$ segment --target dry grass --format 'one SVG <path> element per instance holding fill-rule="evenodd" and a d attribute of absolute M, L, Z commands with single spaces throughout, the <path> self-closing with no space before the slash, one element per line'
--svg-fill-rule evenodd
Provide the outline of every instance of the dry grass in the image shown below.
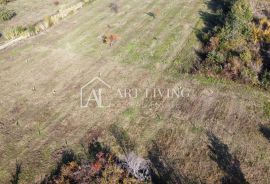
<path fill-rule="evenodd" d="M 14 18 L 7 22 L 0 22 L 0 30 L 2 31 L 6 29 L 8 29 L 15 26 L 24 26 L 33 24 L 41 20 L 46 16 L 54 14 L 57 10 L 65 8 L 79 1 L 80 0 L 70 0 L 72 1 L 66 0 L 59 0 L 60 5 L 59 6 L 55 6 L 53 2 L 55 1 L 41 1 L 43 2 L 36 0 L 21 0 L 19 1 L 12 1 L 5 6 L 8 9 L 15 11 L 17 15 Z"/>
<path fill-rule="evenodd" d="M 179 1 L 153 0 L 141 1 L 133 0 L 129 1 L 119 0 L 121 7 L 116 15 L 108 7 L 111 1 L 107 0 L 99 0 L 84 8 L 75 16 L 71 16 L 42 34 L 0 52 L 0 103 L 1 107 L 0 112 L 0 182 L 4 183 L 9 180 L 17 159 L 22 161 L 22 171 L 20 175 L 20 181 L 25 184 L 34 181 L 40 181 L 44 174 L 49 172 L 55 163 L 54 156 L 57 151 L 64 147 L 72 148 L 79 153 L 84 151 L 78 142 L 90 130 L 99 125 L 103 130 L 103 141 L 119 154 L 124 154 L 123 145 L 127 149 L 132 150 L 139 155 L 150 158 L 154 161 L 159 161 L 156 166 L 157 178 L 168 177 L 175 181 L 203 181 L 207 183 L 215 183 L 220 181 L 224 176 L 225 171 L 209 156 L 211 143 L 208 138 L 206 132 L 210 131 L 224 144 L 228 146 L 227 152 L 241 162 L 240 169 L 249 183 L 269 183 L 267 174 L 270 170 L 269 142 L 258 129 L 259 124 L 267 125 L 267 121 L 263 114 L 263 102 L 270 97 L 266 92 L 236 84 L 219 84 L 205 78 L 198 80 L 181 75 L 177 79 L 163 74 L 163 69 L 167 65 L 161 63 L 174 61 L 176 55 L 189 53 L 190 49 L 184 49 L 186 43 L 194 43 L 186 41 L 199 19 L 199 11 L 203 6 L 203 2 L 199 0 L 189 1 Z M 79 104 L 80 96 L 80 87 L 100 74 L 103 79 L 115 88 L 146 88 L 158 86 L 162 88 L 180 86 L 191 90 L 193 95 L 189 98 L 183 98 L 170 100 L 161 98 L 155 99 L 145 99 L 142 95 L 135 99 L 115 99 L 113 107 L 108 109 L 90 108 L 82 109 Z M 111 47 L 102 43 L 102 37 L 107 32 L 119 34 L 122 38 Z M 144 13 L 160 9 L 160 14 L 154 19 Z M 207 96 L 209 88 L 215 92 L 213 96 Z M 119 132 L 123 132 L 124 137 L 118 136 Z M 115 126 L 120 129 L 112 131 Z"/>

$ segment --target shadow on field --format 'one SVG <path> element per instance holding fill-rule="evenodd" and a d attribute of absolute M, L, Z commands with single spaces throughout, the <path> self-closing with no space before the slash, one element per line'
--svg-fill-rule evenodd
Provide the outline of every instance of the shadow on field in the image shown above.
<path fill-rule="evenodd" d="M 267 126 L 260 125 L 259 130 L 266 139 L 270 142 L 270 128 L 266 127 Z"/>
<path fill-rule="evenodd" d="M 204 26 L 201 30 L 197 30 L 197 36 L 199 40 L 205 44 L 209 40 L 205 37 L 208 37 L 212 35 L 216 30 L 214 29 L 217 27 L 221 27 L 224 25 L 225 21 L 225 17 L 229 11 L 230 9 L 231 4 L 231 0 L 209 0 L 211 1 L 207 1 L 206 4 L 208 8 L 209 11 L 201 11 L 199 12 L 201 20 L 203 21 Z"/>
<path fill-rule="evenodd" d="M 192 184 L 196 184 L 197 182 L 191 180 L 184 176 L 173 168 L 173 164 L 167 159 L 169 158 L 165 158 L 162 156 L 161 149 L 156 142 L 153 141 L 152 147 L 148 152 L 148 157 L 151 162 L 152 168 L 151 176 L 153 184 L 168 184 L 166 183 L 175 184 L 182 184 L 187 183 Z"/>
<path fill-rule="evenodd" d="M 222 178 L 221 183 L 224 184 L 246 184 L 248 183 L 245 178 L 244 175 L 241 170 L 240 166 L 240 162 L 236 157 L 231 155 L 229 151 L 229 149 L 227 145 L 221 142 L 221 140 L 212 133 L 208 131 L 207 135 L 210 143 L 208 146 L 210 150 L 211 151 L 209 155 L 211 159 L 217 163 L 220 169 L 224 171 L 226 173 L 224 177 Z"/>
<path fill-rule="evenodd" d="M 19 182 L 19 177 L 22 171 L 21 170 L 22 163 L 21 162 L 17 162 L 16 160 L 16 169 L 14 174 L 12 174 L 12 179 L 10 181 L 11 184 L 18 184 Z"/>
<path fill-rule="evenodd" d="M 111 133 L 113 135 L 116 140 L 116 141 L 121 148 L 125 155 L 126 155 L 130 152 L 134 151 L 135 146 L 135 142 L 132 140 L 130 138 L 126 131 L 122 128 L 114 124 L 109 127 L 110 134 Z"/>
<path fill-rule="evenodd" d="M 56 168 L 51 172 L 49 176 L 45 176 L 45 179 L 40 183 L 42 184 L 46 184 L 51 183 L 47 181 L 52 181 L 52 178 L 55 176 L 59 175 L 61 172 L 61 170 L 62 166 L 76 160 L 77 159 L 76 156 L 72 150 L 64 150 L 62 154 L 62 156 L 60 160 L 57 164 Z"/>

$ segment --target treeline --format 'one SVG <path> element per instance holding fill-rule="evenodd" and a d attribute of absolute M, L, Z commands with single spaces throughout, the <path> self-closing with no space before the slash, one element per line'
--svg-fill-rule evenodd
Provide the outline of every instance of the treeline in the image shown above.
<path fill-rule="evenodd" d="M 270 68 L 268 62 L 270 62 L 267 54 L 262 54 L 269 48 L 265 47 L 270 43 L 270 22 L 266 17 L 262 20 L 255 20 L 248 0 L 212 0 L 209 4 L 214 13 L 213 16 L 207 17 L 211 23 L 209 28 L 205 31 L 201 33 L 200 37 L 204 44 L 202 51 L 203 55 L 203 58 L 199 65 L 199 70 L 209 75 L 216 76 L 223 76 L 227 78 L 257 85 L 269 86 L 270 82 Z"/>

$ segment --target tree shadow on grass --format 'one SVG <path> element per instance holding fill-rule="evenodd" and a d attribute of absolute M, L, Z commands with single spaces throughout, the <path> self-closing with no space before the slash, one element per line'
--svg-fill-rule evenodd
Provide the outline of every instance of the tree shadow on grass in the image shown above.
<path fill-rule="evenodd" d="M 152 166 L 151 177 L 154 184 L 180 184 L 195 184 L 198 183 L 192 180 L 191 180 L 175 170 L 172 165 L 174 165 L 168 159 L 163 157 L 161 151 L 161 149 L 155 141 L 153 141 L 152 147 L 148 152 L 148 156 Z"/>
<path fill-rule="evenodd" d="M 47 181 L 53 181 L 53 177 L 56 176 L 58 176 L 61 172 L 61 170 L 62 166 L 67 164 L 73 161 L 77 160 L 77 158 L 73 151 L 71 150 L 64 150 L 62 154 L 62 156 L 60 160 L 57 164 L 55 169 L 53 170 L 52 171 L 49 176 L 46 176 L 44 180 L 40 183 L 42 184 L 46 184 L 51 183 Z"/>
<path fill-rule="evenodd" d="M 11 184 L 18 184 L 19 182 L 19 177 L 22 171 L 21 169 L 22 163 L 21 162 L 17 162 L 16 160 L 16 169 L 14 174 L 12 174 L 12 179 L 10 181 Z"/>
<path fill-rule="evenodd" d="M 109 130 L 111 133 L 115 138 L 118 144 L 121 148 L 125 155 L 126 155 L 130 152 L 132 152 L 135 148 L 135 142 L 129 138 L 129 136 L 126 131 L 122 128 L 114 124 L 109 127 Z"/>
<path fill-rule="evenodd" d="M 248 184 L 241 170 L 240 165 L 240 161 L 234 156 L 230 154 L 228 146 L 220 141 L 220 139 L 210 132 L 207 133 L 207 134 L 210 144 L 208 146 L 210 150 L 211 151 L 209 155 L 211 159 L 217 163 L 220 169 L 224 171 L 227 174 L 222 178 L 221 183 L 224 184 Z"/>
<path fill-rule="evenodd" d="M 260 125 L 259 130 L 266 139 L 270 142 L 270 128 L 266 127 L 267 126 Z"/>
<path fill-rule="evenodd" d="M 260 53 L 262 57 L 262 64 L 263 62 L 261 72 L 259 74 L 259 80 L 263 82 L 267 82 L 268 87 L 270 84 L 269 82 L 270 78 L 270 61 L 269 63 L 270 57 L 270 43 L 265 42 L 261 42 L 260 44 L 261 46 Z M 264 80 L 266 81 L 263 81 Z"/>
<path fill-rule="evenodd" d="M 225 18 L 229 11 L 231 7 L 231 0 L 209 0 L 205 2 L 205 3 L 209 10 L 205 11 L 199 11 L 199 16 L 203 23 L 203 27 L 195 30 L 196 35 L 197 39 L 201 42 L 204 47 L 203 48 L 208 44 L 210 40 L 217 32 L 220 29 L 225 26 Z M 191 73 L 198 71 L 201 66 L 202 62 L 207 58 L 207 53 L 204 49 L 200 49 L 195 51 L 197 56 L 198 56 L 198 60 L 194 65 L 192 71 L 191 69 Z"/>
<path fill-rule="evenodd" d="M 200 17 L 203 22 L 204 26 L 201 30 L 197 30 L 197 37 L 202 43 L 206 44 L 209 40 L 208 41 L 209 38 L 208 37 L 212 36 L 218 27 L 223 27 L 225 23 L 225 17 L 229 11 L 231 6 L 231 1 L 229 0 L 210 0 L 205 2 L 208 8 L 208 11 L 200 11 L 199 13 Z M 206 35 L 208 35 L 207 37 L 206 39 Z"/>

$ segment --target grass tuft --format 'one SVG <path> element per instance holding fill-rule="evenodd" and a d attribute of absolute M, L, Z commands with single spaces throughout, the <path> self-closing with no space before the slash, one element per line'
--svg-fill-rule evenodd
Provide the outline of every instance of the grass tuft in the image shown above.
<path fill-rule="evenodd" d="M 10 10 L 4 7 L 1 7 L 0 10 L 0 21 L 7 21 L 13 18 L 16 14 L 14 10 Z"/>
<path fill-rule="evenodd" d="M 270 118 L 270 102 L 266 102 L 268 101 L 264 102 L 263 111 L 265 119 L 266 118 Z"/>
<path fill-rule="evenodd" d="M 13 27 L 3 32 L 3 36 L 7 39 L 9 40 L 10 39 L 14 39 L 22 36 L 25 35 L 27 28 L 22 26 L 16 26 L 18 27 Z"/>

